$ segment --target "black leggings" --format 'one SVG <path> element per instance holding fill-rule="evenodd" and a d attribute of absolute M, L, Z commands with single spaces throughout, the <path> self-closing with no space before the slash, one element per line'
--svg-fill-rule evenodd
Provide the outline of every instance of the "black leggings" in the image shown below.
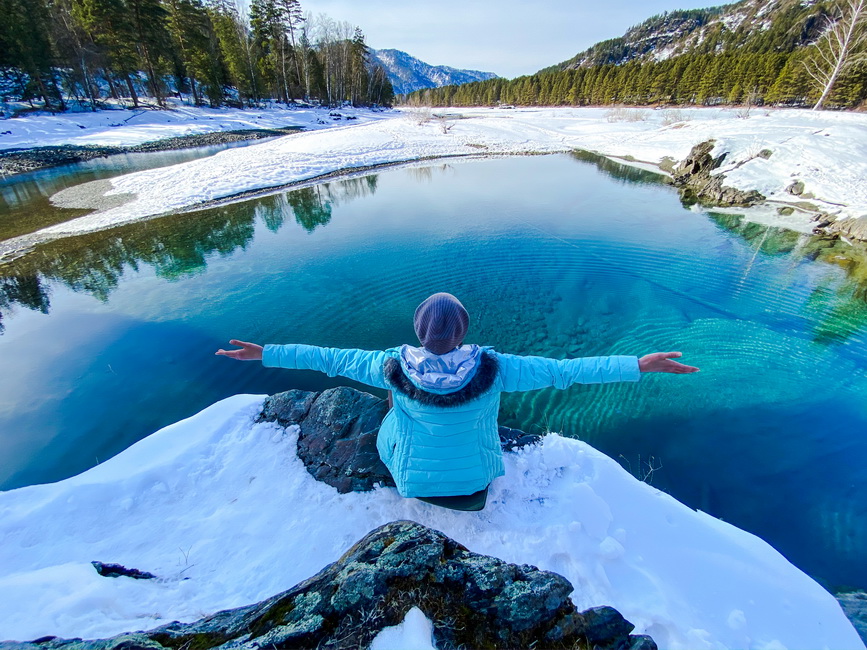
<path fill-rule="evenodd" d="M 438 506 L 450 509 L 464 511 L 479 511 L 485 508 L 488 491 L 488 486 L 484 489 L 469 495 L 450 496 L 442 497 L 416 497 L 418 500 Z"/>

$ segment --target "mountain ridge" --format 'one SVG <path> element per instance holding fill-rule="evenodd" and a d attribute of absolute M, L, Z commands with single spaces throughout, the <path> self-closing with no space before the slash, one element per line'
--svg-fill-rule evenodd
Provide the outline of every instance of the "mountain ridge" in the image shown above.
<path fill-rule="evenodd" d="M 436 66 L 428 64 L 405 52 L 395 49 L 383 49 L 377 50 L 371 49 L 370 53 L 373 62 L 382 66 L 385 70 L 396 94 L 405 94 L 427 88 L 435 88 L 450 85 L 460 85 L 466 83 L 491 79 L 499 77 L 495 73 L 464 69 L 458 69 L 448 66 Z"/>

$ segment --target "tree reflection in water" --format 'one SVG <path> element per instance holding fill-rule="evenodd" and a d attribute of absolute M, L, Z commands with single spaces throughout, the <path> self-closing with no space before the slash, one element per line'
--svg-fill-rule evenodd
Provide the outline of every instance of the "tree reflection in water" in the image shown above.
<path fill-rule="evenodd" d="M 138 271 L 141 265 L 152 266 L 157 276 L 169 281 L 204 272 L 212 255 L 227 256 L 251 243 L 254 237 L 256 223 L 259 219 L 270 231 L 277 232 L 290 218 L 309 233 L 331 221 L 332 207 L 376 193 L 377 175 L 339 180 L 230 205 L 127 225 L 106 231 L 57 240 L 38 246 L 34 251 L 0 268 L 0 333 L 4 332 L 3 317 L 17 306 L 48 313 L 52 285 L 59 284 L 77 292 L 86 293 L 105 303 L 127 270 Z"/>

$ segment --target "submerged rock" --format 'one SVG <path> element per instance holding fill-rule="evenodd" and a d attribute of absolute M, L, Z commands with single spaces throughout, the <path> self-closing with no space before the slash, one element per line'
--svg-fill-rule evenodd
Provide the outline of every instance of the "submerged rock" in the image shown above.
<path fill-rule="evenodd" d="M 190 624 L 174 622 L 146 632 L 125 634 L 102 640 L 66 640 L 50 636 L 27 643 L 0 643 L 1 650 L 117 650 L 185 648 L 204 650 L 221 646 L 243 650 L 263 648 L 366 648 L 384 627 L 399 624 L 411 608 L 418 607 L 433 623 L 437 648 L 595 648 L 601 650 L 655 650 L 651 637 L 629 635 L 635 627 L 609 606 L 578 612 L 569 597 L 574 588 L 563 576 L 528 565 L 511 564 L 492 557 L 476 554 L 439 532 L 411 521 L 396 521 L 380 527 L 367 534 L 334 563 L 289 590 L 254 605 L 222 611 Z"/>
<path fill-rule="evenodd" d="M 334 487 L 341 493 L 353 491 L 369 491 L 380 485 L 393 487 L 395 484 L 387 468 L 380 459 L 376 447 L 377 436 L 381 422 L 388 410 L 387 401 L 348 387 L 339 387 L 320 392 L 293 390 L 271 396 L 266 399 L 258 421 L 276 422 L 282 426 L 298 425 L 300 429 L 297 448 L 297 453 L 307 469 L 316 479 Z M 501 426 L 499 432 L 504 451 L 512 451 L 538 441 L 541 436 Z"/>
<path fill-rule="evenodd" d="M 844 612 L 852 623 L 862 640 L 867 644 L 867 592 L 861 591 L 840 593 L 835 596 L 839 602 Z"/>
<path fill-rule="evenodd" d="M 719 168 L 727 156 L 726 152 L 714 158 L 711 153 L 715 145 L 714 139 L 695 145 L 685 159 L 673 171 L 673 182 L 680 189 L 682 201 L 689 203 L 699 202 L 719 206 L 750 206 L 765 200 L 764 196 L 755 190 L 744 191 L 723 185 L 726 176 L 722 174 L 711 175 L 713 171 Z M 759 156 L 767 159 L 772 153 L 764 149 Z"/>

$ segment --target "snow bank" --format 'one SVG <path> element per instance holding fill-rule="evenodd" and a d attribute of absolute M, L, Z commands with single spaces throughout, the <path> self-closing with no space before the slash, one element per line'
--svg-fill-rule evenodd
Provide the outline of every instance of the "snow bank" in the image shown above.
<path fill-rule="evenodd" d="M 92 638 L 151 628 L 172 620 L 190 621 L 222 609 L 253 603 L 293 586 L 336 559 L 372 528 L 393 520 L 410 519 L 446 533 L 475 552 L 558 572 L 571 580 L 578 609 L 609 603 L 665 648 L 799 648 L 844 650 L 865 648 L 834 598 L 759 538 L 689 508 L 628 474 L 615 462 L 581 442 L 550 434 L 541 445 L 506 457 L 506 475 L 494 481 L 487 508 L 478 514 L 449 511 L 399 496 L 392 488 L 342 495 L 313 479 L 295 454 L 297 430 L 252 421 L 264 398 L 242 395 L 223 400 L 191 418 L 162 429 L 108 461 L 66 481 L 0 493 L 0 638 L 24 640 L 46 635 Z M 158 581 L 100 578 L 90 560 L 119 563 L 158 574 Z M 424 621 L 415 616 L 378 641 L 386 648 L 406 637 L 424 643 Z"/>
<path fill-rule="evenodd" d="M 727 173 L 727 184 L 742 190 L 757 189 L 772 201 L 796 202 L 802 199 L 785 191 L 796 180 L 802 181 L 806 198 L 820 210 L 847 218 L 867 214 L 867 114 L 793 110 L 753 111 L 747 120 L 725 109 L 681 109 L 673 112 L 644 109 L 526 109 L 504 110 L 479 108 L 436 111 L 466 118 L 420 120 L 418 111 L 391 112 L 378 121 L 307 133 L 219 153 L 215 156 L 160 169 L 138 172 L 112 179 L 114 194 L 130 193 L 136 198 L 124 205 L 47 228 L 40 232 L 51 237 L 79 233 L 188 208 L 195 205 L 240 194 L 309 181 L 327 174 L 426 158 L 559 152 L 578 148 L 655 165 L 667 158 L 680 162 L 694 145 L 712 138 L 717 140 L 715 154 L 730 152 L 720 173 Z M 804 228 L 807 221 L 802 213 L 787 218 L 793 227 Z M 757 155 L 764 150 L 771 150 L 770 159 Z"/>
<path fill-rule="evenodd" d="M 135 110 L 109 110 L 56 114 L 36 114 L 0 121 L 0 150 L 67 145 L 132 146 L 173 137 L 233 130 L 263 129 L 296 126 L 312 129 L 325 128 L 335 123 L 328 109 L 310 108 L 288 108 L 278 105 L 263 109 L 204 108 L 169 102 L 170 110 L 139 109 Z M 343 115 L 352 115 L 362 121 L 382 118 L 382 113 L 350 108 L 338 110 Z"/>

